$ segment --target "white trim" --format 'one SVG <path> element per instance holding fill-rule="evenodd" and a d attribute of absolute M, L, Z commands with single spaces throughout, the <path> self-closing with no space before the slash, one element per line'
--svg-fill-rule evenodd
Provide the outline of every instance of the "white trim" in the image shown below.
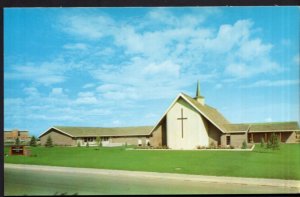
<path fill-rule="evenodd" d="M 165 112 L 159 120 L 155 125 L 153 129 L 150 131 L 149 136 L 151 134 L 161 121 L 167 113 L 175 103 L 181 95 L 181 92 L 173 101 L 170 106 L 169 106 Z"/>
<path fill-rule="evenodd" d="M 71 135 L 55 127 L 51 127 L 44 132 L 37 138 L 39 138 L 49 131 L 49 130 L 54 129 L 69 136 L 71 137 L 75 137 Z"/>
<path fill-rule="evenodd" d="M 175 99 L 163 115 L 159 120 L 158 122 L 154 127 L 149 134 L 150 135 L 158 125 L 160 122 L 168 112 L 175 103 L 179 98 L 180 97 L 181 97 L 187 102 L 195 109 L 207 119 L 212 123 L 221 131 L 224 133 L 229 133 L 227 132 L 226 132 L 223 130 L 210 119 L 202 112 L 196 107 L 195 107 L 193 103 L 192 103 L 187 99 L 185 97 L 181 92 Z"/>

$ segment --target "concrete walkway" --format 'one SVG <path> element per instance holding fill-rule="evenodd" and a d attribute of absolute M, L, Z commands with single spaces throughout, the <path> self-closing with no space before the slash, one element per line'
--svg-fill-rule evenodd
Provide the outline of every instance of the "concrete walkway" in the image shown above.
<path fill-rule="evenodd" d="M 251 185 L 268 186 L 297 188 L 300 193 L 300 181 L 294 180 L 269 179 L 259 178 L 245 178 L 235 177 L 213 176 L 196 175 L 180 174 L 168 173 L 146 172 L 136 171 L 114 170 L 101 169 L 85 168 L 65 167 L 53 166 L 33 165 L 15 164 L 11 164 L 5 163 L 4 168 L 29 170 L 46 171 L 50 171 L 76 173 L 83 173 L 94 174 L 92 175 L 98 174 L 116 176 L 144 177 L 150 178 L 171 179 L 178 180 L 197 181 L 219 183 L 240 184 Z"/>

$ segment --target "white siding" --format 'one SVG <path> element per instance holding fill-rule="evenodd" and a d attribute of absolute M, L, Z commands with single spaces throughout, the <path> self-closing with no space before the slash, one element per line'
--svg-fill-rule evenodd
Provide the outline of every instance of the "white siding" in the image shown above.
<path fill-rule="evenodd" d="M 202 117 L 198 112 L 194 110 L 183 100 L 179 100 L 173 105 L 167 114 L 167 144 L 169 148 L 174 149 L 195 149 L 198 145 L 203 146 L 208 146 L 209 140 L 208 134 L 207 132 L 207 128 Z M 181 120 L 176 119 L 181 117 L 181 109 L 183 109 L 183 117 L 187 117 L 187 119 L 183 121 L 183 139 L 182 136 L 182 128 L 181 124 L 182 124 Z"/>

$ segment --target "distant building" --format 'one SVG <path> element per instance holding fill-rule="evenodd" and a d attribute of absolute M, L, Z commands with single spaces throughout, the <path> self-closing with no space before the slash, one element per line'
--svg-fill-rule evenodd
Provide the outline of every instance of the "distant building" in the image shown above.
<path fill-rule="evenodd" d="M 281 143 L 296 143 L 300 141 L 300 129 L 297 121 L 290 122 L 254 123 L 245 123 L 235 124 L 230 122 L 216 109 L 206 104 L 204 98 L 200 93 L 200 86 L 198 82 L 196 96 L 193 98 L 183 93 L 179 94 L 159 120 L 155 126 L 149 127 L 98 128 L 92 127 L 70 127 L 58 126 L 52 127 L 39 136 L 42 145 L 44 145 L 48 136 L 52 136 L 53 144 L 62 145 L 75 145 L 79 143 L 82 145 L 95 143 L 96 136 L 100 136 L 103 140 L 103 144 L 112 145 L 115 143 L 141 145 L 149 144 L 155 147 L 162 146 L 166 146 L 172 149 L 184 149 L 189 150 L 201 146 L 207 147 L 213 144 L 216 146 L 230 146 L 241 147 L 243 142 L 252 143 L 259 143 L 263 138 L 266 143 L 270 138 L 272 133 L 276 134 Z"/>
<path fill-rule="evenodd" d="M 29 135 L 29 131 L 26 131 L 22 130 L 24 131 L 21 130 L 15 129 L 10 131 L 8 130 L 4 131 L 4 142 L 8 142 L 9 143 L 15 142 L 18 137 L 20 141 L 21 142 L 26 142 L 30 141 L 31 137 Z"/>

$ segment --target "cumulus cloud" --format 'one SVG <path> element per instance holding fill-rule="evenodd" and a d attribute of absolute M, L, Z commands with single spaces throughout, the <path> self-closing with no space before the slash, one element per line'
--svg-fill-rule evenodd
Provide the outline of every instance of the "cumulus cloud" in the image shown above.
<path fill-rule="evenodd" d="M 66 15 L 61 18 L 61 26 L 62 30 L 68 33 L 81 37 L 92 39 L 98 39 L 104 36 L 108 33 L 109 29 L 115 25 L 113 20 L 109 17 L 103 16 L 104 15 L 90 16 L 91 15 L 81 16 L 74 15 L 72 16 Z"/>
<path fill-rule="evenodd" d="M 60 59 L 56 59 L 50 62 L 34 63 L 28 63 L 24 65 L 12 65 L 12 71 L 8 72 L 5 73 L 5 79 L 12 80 L 17 79 L 34 81 L 35 82 L 46 85 L 52 85 L 52 84 L 64 82 L 66 79 L 65 72 L 73 66 Z"/>
<path fill-rule="evenodd" d="M 84 89 L 91 88 L 95 86 L 96 85 L 92 83 L 89 83 L 85 84 L 82 88 Z"/>
<path fill-rule="evenodd" d="M 63 94 L 63 88 L 52 88 L 51 93 L 51 94 L 55 95 L 59 95 Z"/>
<path fill-rule="evenodd" d="M 293 57 L 293 62 L 297 65 L 299 66 L 300 64 L 300 55 L 298 54 Z"/>
<path fill-rule="evenodd" d="M 73 44 L 66 44 L 62 47 L 65 49 L 72 50 L 85 50 L 89 47 L 85 44 L 83 43 L 73 43 L 75 44 L 71 43 Z"/>
<path fill-rule="evenodd" d="M 36 87 L 26 87 L 22 90 L 29 96 L 39 96 L 39 92 Z"/>
<path fill-rule="evenodd" d="M 251 84 L 245 85 L 240 86 L 244 88 L 263 87 L 273 87 L 286 86 L 295 85 L 299 85 L 299 80 L 272 80 L 274 81 L 270 80 L 259 80 L 261 81 L 257 81 Z"/>
<path fill-rule="evenodd" d="M 78 97 L 75 102 L 77 104 L 94 104 L 98 103 L 97 99 L 94 94 L 93 92 L 79 92 L 78 95 Z"/>

